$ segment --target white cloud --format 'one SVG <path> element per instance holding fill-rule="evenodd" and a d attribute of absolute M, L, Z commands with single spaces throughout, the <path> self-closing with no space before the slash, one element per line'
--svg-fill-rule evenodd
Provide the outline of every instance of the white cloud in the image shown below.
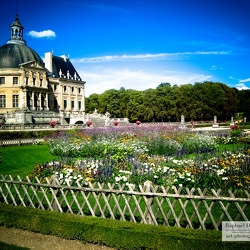
<path fill-rule="evenodd" d="M 198 51 L 194 52 L 184 52 L 168 53 L 148 54 L 124 55 L 113 55 L 97 57 L 82 58 L 70 60 L 74 63 L 95 63 L 112 61 L 116 61 L 135 60 L 153 60 L 164 59 L 181 56 L 184 55 L 216 55 L 227 54 L 230 52 L 224 51 Z"/>
<path fill-rule="evenodd" d="M 142 70 L 133 70 L 126 68 L 114 69 L 108 68 L 110 69 L 104 68 L 100 69 L 100 68 L 91 70 L 89 68 L 88 71 L 77 71 L 83 76 L 83 80 L 86 81 L 85 90 L 86 97 L 94 93 L 100 94 L 107 90 L 112 89 L 119 89 L 123 87 L 127 89 L 144 90 L 151 88 L 156 88 L 159 84 L 163 82 L 167 82 L 178 85 L 197 82 L 202 82 L 212 77 L 206 75 L 184 72 L 170 71 L 154 72 L 150 72 Z"/>
<path fill-rule="evenodd" d="M 219 70 L 217 69 L 221 70 L 224 68 L 220 67 L 219 67 L 215 65 L 214 65 L 210 67 L 210 70 Z"/>
<path fill-rule="evenodd" d="M 210 70 L 217 70 L 217 66 L 214 65 L 210 67 Z"/>
<path fill-rule="evenodd" d="M 48 38 L 52 38 L 56 37 L 56 36 L 55 32 L 51 30 L 49 30 L 39 31 L 41 32 L 33 31 L 33 30 L 28 33 L 31 37 L 40 38 L 44 38 L 44 37 Z"/>
<path fill-rule="evenodd" d="M 236 84 L 236 88 L 240 90 L 244 90 L 249 89 L 244 83 L 238 83 L 240 84 Z"/>
<path fill-rule="evenodd" d="M 242 83 L 246 82 L 250 82 L 250 78 L 248 78 L 246 79 L 241 80 L 238 82 Z"/>

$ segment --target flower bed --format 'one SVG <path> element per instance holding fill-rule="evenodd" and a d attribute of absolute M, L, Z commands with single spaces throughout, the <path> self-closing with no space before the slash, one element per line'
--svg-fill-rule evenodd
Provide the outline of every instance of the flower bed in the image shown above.
<path fill-rule="evenodd" d="M 249 147 L 242 147 L 232 152 L 225 151 L 222 153 L 218 151 L 217 137 L 213 135 L 198 134 L 187 130 L 183 131 L 175 127 L 163 126 L 135 126 L 137 127 L 95 129 L 87 130 L 83 130 L 79 132 L 64 132 L 51 139 L 49 145 L 51 153 L 60 157 L 61 161 L 37 166 L 31 176 L 47 177 L 56 174 L 62 182 L 66 183 L 73 180 L 97 181 L 102 182 L 102 181 L 122 184 L 142 184 L 148 180 L 152 181 L 155 185 L 193 187 L 221 189 L 249 188 L 250 182 L 250 151 Z"/>

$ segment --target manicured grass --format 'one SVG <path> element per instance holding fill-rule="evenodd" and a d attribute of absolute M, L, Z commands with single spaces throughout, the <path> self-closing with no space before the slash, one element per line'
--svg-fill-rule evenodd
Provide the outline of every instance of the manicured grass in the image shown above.
<path fill-rule="evenodd" d="M 49 150 L 47 145 L 25 145 L 27 146 L 22 146 L 6 147 L 0 148 L 0 155 L 2 159 L 2 161 L 0 164 L 0 174 L 6 174 L 15 175 L 26 176 L 33 170 L 36 165 L 40 163 L 40 164 L 55 159 L 57 160 L 57 157 L 50 154 Z"/>
<path fill-rule="evenodd" d="M 41 164 L 50 161 L 54 160 L 58 160 L 58 157 L 53 155 L 49 152 L 48 145 L 43 144 L 41 145 L 32 145 L 20 146 L 6 147 L 0 148 L 0 157 L 2 157 L 2 162 L 0 162 L 0 174 L 7 174 L 14 175 L 27 176 L 31 172 L 32 172 L 35 166 L 40 163 Z M 244 146 L 244 144 L 230 144 L 226 145 L 219 145 L 219 152 L 228 151 L 233 151 L 238 148 Z"/>

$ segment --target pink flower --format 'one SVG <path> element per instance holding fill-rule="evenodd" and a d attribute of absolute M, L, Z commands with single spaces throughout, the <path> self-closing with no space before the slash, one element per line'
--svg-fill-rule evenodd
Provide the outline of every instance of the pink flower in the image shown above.
<path fill-rule="evenodd" d="M 89 128 L 92 124 L 92 121 L 90 120 L 89 119 L 86 123 L 86 124 Z"/>
<path fill-rule="evenodd" d="M 55 121 L 50 121 L 50 126 L 54 127 L 55 126 L 57 125 L 57 122 Z"/>

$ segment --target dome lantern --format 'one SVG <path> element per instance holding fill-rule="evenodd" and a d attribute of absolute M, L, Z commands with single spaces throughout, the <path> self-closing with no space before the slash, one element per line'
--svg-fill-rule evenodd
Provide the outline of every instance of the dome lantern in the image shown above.
<path fill-rule="evenodd" d="M 16 15 L 16 19 L 15 20 L 10 27 L 11 29 L 11 39 L 6 43 L 11 44 L 26 44 L 26 42 L 27 41 L 23 40 L 23 29 L 24 29 L 20 22 L 18 18 L 18 15 Z"/>

